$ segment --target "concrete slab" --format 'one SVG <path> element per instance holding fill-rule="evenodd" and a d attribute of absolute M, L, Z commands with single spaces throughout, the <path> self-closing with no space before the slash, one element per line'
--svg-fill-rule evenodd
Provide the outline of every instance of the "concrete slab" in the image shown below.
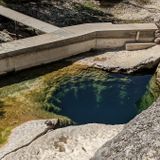
<path fill-rule="evenodd" d="M 53 25 L 47 23 L 32 17 L 25 15 L 21 13 L 5 7 L 1 5 L 0 6 L 0 15 L 10 19 L 17 22 L 21 23 L 25 25 L 41 31 L 45 33 L 50 33 L 55 31 L 59 29 L 60 28 Z"/>
<path fill-rule="evenodd" d="M 155 31 L 157 28 L 155 24 L 153 23 L 145 23 L 141 24 L 137 23 L 133 24 L 120 24 L 104 23 L 87 23 L 85 24 L 77 25 L 73 26 L 65 27 L 62 28 L 73 33 L 79 34 L 82 33 L 84 34 L 85 33 L 98 31 L 99 32 L 107 31 L 111 33 L 111 31 L 117 31 L 121 33 L 120 31 L 127 31 L 125 32 L 132 31 L 130 32 L 137 31 L 141 31 L 145 32 L 146 30 L 148 33 L 148 30 Z"/>
<path fill-rule="evenodd" d="M 154 37 L 154 33 L 157 28 L 155 24 L 154 23 L 150 23 L 138 24 L 137 23 L 133 24 L 120 24 L 102 23 L 88 23 L 90 24 L 86 24 L 71 26 L 62 28 L 66 31 L 68 31 L 71 33 L 75 33 L 76 35 L 87 34 L 91 33 L 96 32 L 96 37 L 99 38 L 106 38 L 110 39 L 115 38 L 127 38 L 136 39 L 137 32 L 139 32 L 139 42 L 149 42 L 153 41 Z M 146 39 L 149 37 L 150 37 L 148 40 Z"/>
<path fill-rule="evenodd" d="M 75 26 L 67 27 L 60 29 L 56 30 L 55 32 L 37 36 L 24 39 L 7 43 L 1 44 L 0 49 L 0 55 L 1 59 L 4 55 L 10 55 L 10 53 L 15 54 L 23 52 L 28 52 L 34 50 L 39 50 L 58 47 L 75 43 L 78 43 L 83 41 L 87 41 L 93 39 L 98 39 L 97 42 L 98 48 L 105 46 L 104 47 L 112 44 L 113 48 L 115 43 L 123 41 L 125 41 L 121 44 L 124 45 L 126 41 L 127 42 L 135 42 L 136 36 L 136 31 L 141 29 L 142 33 L 143 31 L 143 25 L 144 25 L 144 30 L 146 30 L 145 37 L 141 38 L 144 42 L 152 42 L 153 37 L 154 38 L 153 34 L 156 29 L 155 25 L 151 24 L 137 24 L 136 25 L 128 24 L 128 29 L 125 30 L 124 28 L 127 28 L 127 25 L 114 25 L 105 23 L 95 24 L 91 23 L 93 24 L 87 24 Z"/>
<path fill-rule="evenodd" d="M 64 30 L 77 34 L 81 34 L 94 32 L 99 30 L 99 31 L 103 30 L 107 30 L 111 28 L 113 26 L 112 23 L 84 23 L 86 24 L 75 25 L 73 26 L 63 27 Z"/>
<path fill-rule="evenodd" d="M 45 34 L 20 40 L 14 41 L 7 43 L 2 43 L 0 46 L 0 75 L 11 71 L 15 71 L 24 69 L 43 64 L 52 62 L 66 58 L 88 51 L 92 49 L 105 48 L 109 48 L 124 47 L 126 43 L 137 42 L 136 38 L 137 32 L 140 31 L 139 42 L 153 42 L 154 37 L 154 33 L 156 29 L 155 25 L 151 24 L 146 24 L 120 25 L 115 25 L 104 23 L 98 24 L 89 24 L 67 27 L 56 30 L 52 33 Z"/>

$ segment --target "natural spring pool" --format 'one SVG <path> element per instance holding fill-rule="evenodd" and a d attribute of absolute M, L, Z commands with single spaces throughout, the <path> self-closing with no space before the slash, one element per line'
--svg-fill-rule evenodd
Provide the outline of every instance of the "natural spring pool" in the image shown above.
<path fill-rule="evenodd" d="M 87 73 L 80 74 L 68 77 L 63 81 L 60 84 L 53 93 L 49 103 L 51 103 L 58 108 L 57 113 L 64 116 L 68 117 L 76 123 L 78 124 L 93 123 L 117 124 L 121 124 L 126 123 L 136 116 L 144 108 L 146 108 L 144 102 L 145 94 L 148 93 L 148 84 L 152 76 L 151 74 L 139 75 L 133 75 L 113 74 L 109 74 L 103 71 L 98 70 L 89 70 L 91 71 L 86 71 Z"/>

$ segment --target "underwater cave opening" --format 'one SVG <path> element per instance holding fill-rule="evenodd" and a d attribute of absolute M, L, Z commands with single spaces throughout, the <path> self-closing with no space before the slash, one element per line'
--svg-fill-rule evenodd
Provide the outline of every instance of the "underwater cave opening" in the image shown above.
<path fill-rule="evenodd" d="M 142 109 L 147 107 L 145 98 L 149 95 L 149 82 L 153 74 L 133 75 L 113 74 L 109 74 L 103 71 L 98 71 L 94 70 L 84 74 L 80 74 L 73 76 L 69 77 L 63 81 L 59 87 L 55 90 L 52 96 L 50 103 L 54 104 L 54 105 L 59 107 L 58 114 L 65 116 L 69 118 L 77 124 L 94 123 L 117 124 L 123 124 L 128 122 L 136 116 Z"/>

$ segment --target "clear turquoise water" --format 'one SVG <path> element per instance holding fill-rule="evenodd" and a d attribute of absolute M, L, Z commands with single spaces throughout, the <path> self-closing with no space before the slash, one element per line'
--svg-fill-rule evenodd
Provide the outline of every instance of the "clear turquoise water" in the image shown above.
<path fill-rule="evenodd" d="M 152 75 L 136 75 L 132 76 L 117 74 L 108 74 L 103 72 L 103 73 L 97 76 L 96 73 L 87 75 L 85 76 L 79 75 L 71 77 L 68 77 L 66 81 L 62 83 L 58 89 L 54 93 L 52 97 L 51 103 L 54 104 L 60 108 L 58 114 L 60 114 L 68 117 L 78 124 L 93 123 L 119 124 L 127 123 L 129 121 L 139 113 L 139 108 L 142 100 L 143 95 L 147 92 L 147 86 Z"/>

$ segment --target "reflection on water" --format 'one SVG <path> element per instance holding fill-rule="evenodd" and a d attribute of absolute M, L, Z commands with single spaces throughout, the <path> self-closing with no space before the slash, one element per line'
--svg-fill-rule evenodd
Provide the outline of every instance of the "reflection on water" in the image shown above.
<path fill-rule="evenodd" d="M 142 105 L 141 101 L 143 96 L 147 91 L 147 85 L 151 79 L 151 75 L 136 75 L 132 76 L 117 74 L 108 74 L 102 71 L 102 73 L 98 75 L 95 72 L 84 75 L 79 75 L 71 77 L 62 82 L 61 86 L 54 93 L 52 97 L 51 103 L 59 107 L 60 109 L 58 113 L 66 116 L 70 118 L 75 122 L 79 124 L 90 123 L 95 122 L 99 123 L 114 124 L 121 124 L 126 123 L 132 119 L 132 118 L 138 114 L 140 105 Z"/>

